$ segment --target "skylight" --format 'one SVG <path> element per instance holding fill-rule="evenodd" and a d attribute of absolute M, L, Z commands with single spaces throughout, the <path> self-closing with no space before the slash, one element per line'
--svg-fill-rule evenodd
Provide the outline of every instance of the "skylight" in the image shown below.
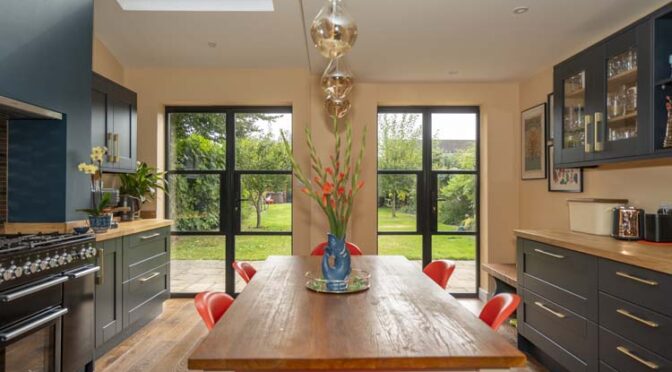
<path fill-rule="evenodd" d="M 117 0 L 122 9 L 128 11 L 167 11 L 190 12 L 269 12 L 274 11 L 273 0 Z"/>

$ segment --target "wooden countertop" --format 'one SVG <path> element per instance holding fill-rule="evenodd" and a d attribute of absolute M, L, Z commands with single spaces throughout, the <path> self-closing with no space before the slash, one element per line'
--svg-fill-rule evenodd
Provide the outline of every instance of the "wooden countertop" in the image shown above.
<path fill-rule="evenodd" d="M 371 289 L 357 294 L 333 295 L 316 293 L 305 288 L 305 272 L 320 270 L 321 257 L 293 256 L 289 257 L 270 257 L 214 328 L 189 357 L 189 369 L 206 370 L 272 370 L 442 370 L 505 369 L 525 364 L 525 356 L 500 335 L 492 330 L 448 293 L 421 272 L 413 263 L 400 256 L 352 256 L 353 267 L 371 272 Z"/>
<path fill-rule="evenodd" d="M 515 236 L 544 243 L 600 257 L 627 264 L 668 274 L 672 274 L 672 245 L 651 245 L 634 242 L 616 240 L 610 237 L 565 231 L 553 230 L 529 230 L 520 229 L 514 230 Z"/>
<path fill-rule="evenodd" d="M 100 234 L 96 234 L 96 241 L 102 241 L 121 237 L 132 234 L 163 227 L 170 226 L 173 221 L 165 219 L 143 219 L 129 222 L 119 222 L 119 228 L 107 230 L 108 232 Z"/>

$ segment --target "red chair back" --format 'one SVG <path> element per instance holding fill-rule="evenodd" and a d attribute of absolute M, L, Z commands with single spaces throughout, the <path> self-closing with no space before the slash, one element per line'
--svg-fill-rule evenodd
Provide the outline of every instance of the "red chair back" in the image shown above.
<path fill-rule="evenodd" d="M 346 241 L 346 247 L 350 253 L 351 256 L 359 256 L 363 255 L 362 251 L 361 250 L 358 246 L 353 243 L 349 242 Z M 325 249 L 328 244 L 327 242 L 323 242 L 318 245 L 312 250 L 311 255 L 312 256 L 320 256 L 324 255 L 324 253 Z"/>
<path fill-rule="evenodd" d="M 249 283 L 256 273 L 256 269 L 250 264 L 246 262 L 240 262 L 234 261 L 232 265 L 234 269 L 241 277 L 246 283 Z"/>
<path fill-rule="evenodd" d="M 446 289 L 449 280 L 455 269 L 456 264 L 452 261 L 446 260 L 437 260 L 432 262 L 423 269 L 423 272 L 438 284 L 441 288 Z"/>
<path fill-rule="evenodd" d="M 195 298 L 195 306 L 199 314 L 203 320 L 208 330 L 211 330 L 214 326 L 230 307 L 235 300 L 229 295 L 223 292 L 200 292 Z"/>
<path fill-rule="evenodd" d="M 505 320 L 509 318 L 517 308 L 521 300 L 521 299 L 518 295 L 509 293 L 501 293 L 496 295 L 489 300 L 483 308 L 479 316 L 480 319 L 490 326 L 493 330 L 497 330 Z"/>

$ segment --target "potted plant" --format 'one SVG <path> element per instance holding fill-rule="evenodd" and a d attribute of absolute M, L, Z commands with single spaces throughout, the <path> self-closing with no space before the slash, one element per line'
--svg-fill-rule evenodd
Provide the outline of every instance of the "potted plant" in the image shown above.
<path fill-rule="evenodd" d="M 111 227 L 112 217 L 111 209 L 109 206 L 111 195 L 109 194 L 102 194 L 100 202 L 94 205 L 94 207 L 89 209 L 79 209 L 76 211 L 86 212 L 88 215 L 88 220 L 90 228 L 96 233 L 104 233 Z"/>
<path fill-rule="evenodd" d="M 138 218 L 142 204 L 155 198 L 158 189 L 165 191 L 166 182 L 165 177 L 166 172 L 159 172 L 154 168 L 149 166 L 143 162 L 138 162 L 136 172 L 128 174 L 119 174 L 120 183 L 121 205 L 130 207 L 131 211 L 122 215 L 122 220 L 127 221 Z"/>
<path fill-rule="evenodd" d="M 78 170 L 83 173 L 90 176 L 91 189 L 92 195 L 92 207 L 95 208 L 100 202 L 103 191 L 102 166 L 103 158 L 107 151 L 108 150 L 104 147 L 97 146 L 92 148 L 90 155 L 91 163 L 83 162 L 78 165 Z"/>

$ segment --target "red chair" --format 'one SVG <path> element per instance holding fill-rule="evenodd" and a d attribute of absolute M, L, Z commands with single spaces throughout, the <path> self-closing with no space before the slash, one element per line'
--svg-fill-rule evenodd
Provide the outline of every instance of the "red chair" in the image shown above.
<path fill-rule="evenodd" d="M 233 261 L 233 268 L 241 277 L 246 283 L 249 283 L 256 273 L 256 269 L 250 264 L 246 262 L 241 262 Z"/>
<path fill-rule="evenodd" d="M 479 316 L 479 318 L 496 331 L 504 321 L 508 319 L 516 310 L 521 300 L 521 299 L 518 295 L 509 293 L 500 293 L 489 300 L 483 308 Z"/>
<path fill-rule="evenodd" d="M 439 285 L 441 288 L 446 289 L 449 280 L 454 271 L 456 266 L 453 261 L 445 260 L 437 260 L 432 262 L 423 269 L 423 272 Z"/>
<path fill-rule="evenodd" d="M 363 255 L 362 251 L 361 250 L 358 246 L 353 243 L 349 242 L 346 242 L 346 247 L 350 253 L 351 256 L 359 256 Z M 323 242 L 318 245 L 312 250 L 311 255 L 312 256 L 323 256 L 324 254 L 325 249 L 328 244 L 328 242 Z"/>
<path fill-rule="evenodd" d="M 198 294 L 195 298 L 195 304 L 197 311 L 203 320 L 208 330 L 212 329 L 230 307 L 234 301 L 233 297 L 223 292 L 214 292 L 206 291 Z"/>

